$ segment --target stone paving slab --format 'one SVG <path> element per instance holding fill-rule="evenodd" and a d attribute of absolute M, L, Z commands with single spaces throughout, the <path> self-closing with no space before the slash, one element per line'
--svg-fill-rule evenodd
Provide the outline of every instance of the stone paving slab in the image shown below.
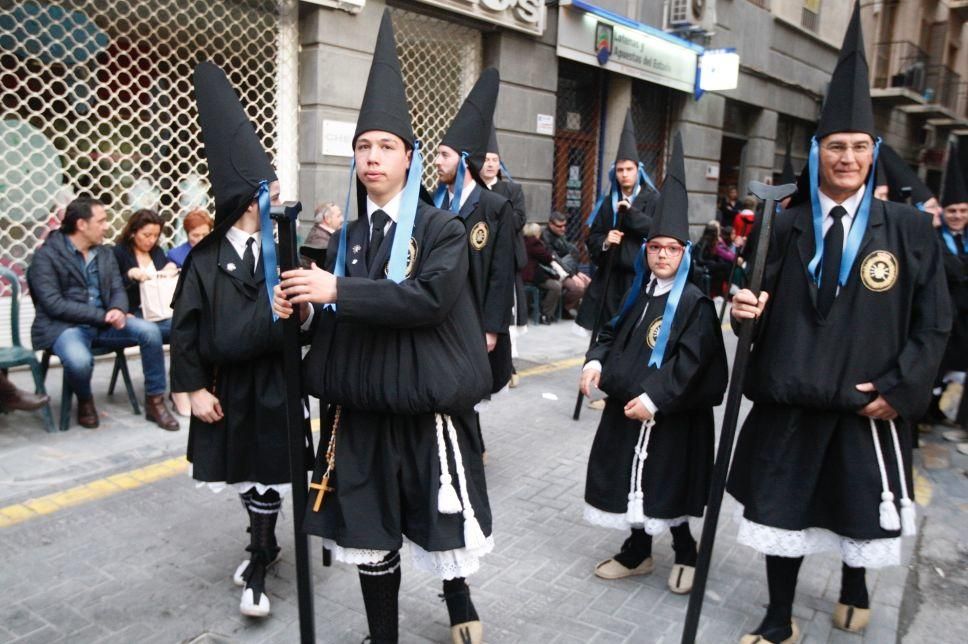
<path fill-rule="evenodd" d="M 291 540 L 291 512 L 287 506 L 278 526 L 284 556 L 267 577 L 273 614 L 269 620 L 252 620 L 238 614 L 239 592 L 229 577 L 245 553 L 244 517 L 235 494 L 197 489 L 183 474 L 0 530 L 0 642 L 188 642 L 288 642 L 299 641 Z M 655 539 L 656 572 L 650 576 L 607 582 L 593 577 L 593 565 L 614 553 L 626 535 L 586 525 L 581 520 L 585 463 L 600 412 L 584 409 L 579 423 L 571 420 L 578 366 L 524 378 L 518 388 L 501 393 L 481 416 L 489 455 L 487 474 L 495 525 L 496 548 L 470 582 L 489 642 L 678 642 L 688 598 L 669 593 L 665 582 L 673 561 L 669 535 Z M 75 430 L 48 436 L 32 415 L 0 416 L 1 505 L 182 453 L 187 433 L 167 434 L 131 414 L 124 401 L 101 405 L 109 417 L 98 431 Z M 865 638 L 832 630 L 829 617 L 839 589 L 839 561 L 834 556 L 815 556 L 805 562 L 795 609 L 806 642 L 892 642 L 901 630 L 932 620 L 930 579 L 922 572 L 923 601 L 906 591 L 908 567 L 869 574 L 875 618 Z M 759 622 L 766 603 L 764 558 L 735 543 L 735 503 L 726 499 L 699 635 L 701 642 L 733 642 Z M 905 544 L 905 561 L 950 569 L 965 560 L 964 538 L 958 530 L 965 514 L 964 468 L 968 457 L 953 455 L 951 468 L 926 473 L 934 487 L 934 503 L 920 514 L 926 535 L 939 528 L 936 550 L 912 556 L 915 543 Z M 346 566 L 320 567 L 318 541 L 313 539 L 316 629 L 318 642 L 359 643 L 367 632 L 356 571 Z M 401 621 L 401 642 L 447 642 L 450 637 L 438 579 L 414 570 L 404 552 Z M 550 364 L 580 355 L 587 342 L 564 324 L 534 329 L 522 341 L 520 365 Z M 944 632 L 931 632 L 932 642 L 968 641 L 957 629 L 950 640 Z M 943 604 L 949 620 L 958 618 L 958 598 Z M 701 523 L 693 520 L 693 533 L 698 539 Z"/>

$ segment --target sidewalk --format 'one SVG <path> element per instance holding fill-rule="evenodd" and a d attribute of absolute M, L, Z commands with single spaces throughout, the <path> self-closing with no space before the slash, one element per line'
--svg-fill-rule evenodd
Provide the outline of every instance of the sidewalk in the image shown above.
<path fill-rule="evenodd" d="M 267 578 L 273 614 L 267 621 L 250 620 L 238 614 L 239 592 L 229 578 L 244 554 L 244 518 L 235 494 L 196 490 L 183 470 L 156 470 L 150 482 L 0 529 L 0 642 L 185 642 L 206 635 L 208 642 L 298 642 L 290 511 L 287 505 L 278 529 L 283 557 Z M 668 534 L 655 541 L 656 572 L 650 576 L 608 583 L 593 576 L 594 564 L 614 553 L 626 534 L 585 525 L 581 518 L 586 459 L 599 413 L 584 407 L 579 423 L 571 420 L 581 355 L 588 343 L 566 323 L 532 328 L 521 340 L 520 387 L 500 393 L 481 417 L 489 455 L 487 474 L 497 547 L 470 581 L 488 642 L 678 642 L 687 600 L 665 589 L 673 555 Z M 839 561 L 833 556 L 808 557 L 800 577 L 795 612 L 806 642 L 878 643 L 899 641 L 963 642 L 964 588 L 966 516 L 967 503 L 963 473 L 968 457 L 951 454 L 948 468 L 921 472 L 918 497 L 931 503 L 920 510 L 921 548 L 912 558 L 915 542 L 906 543 L 905 556 L 915 571 L 906 591 L 907 566 L 868 574 L 874 617 L 865 637 L 833 631 L 829 620 L 839 587 Z M 99 430 L 72 429 L 59 435 L 46 435 L 38 415 L 0 415 L 0 513 L 13 503 L 183 455 L 187 431 L 167 433 L 131 414 L 123 392 L 109 405 L 104 394 L 111 367 L 99 364 L 95 369 L 97 406 L 106 415 Z M 763 558 L 735 543 L 734 501 L 726 498 L 699 636 L 701 643 L 735 642 L 761 619 L 767 599 Z M 313 541 L 316 630 L 318 642 L 357 643 L 367 634 L 356 570 L 339 564 L 327 569 L 320 566 L 318 540 Z M 400 605 L 401 642 L 446 642 L 450 636 L 438 579 L 414 570 L 405 551 Z M 131 368 L 140 393 L 140 368 L 135 360 Z M 702 523 L 693 520 L 693 534 L 698 538 Z M 727 350 L 731 353 L 736 342 L 727 333 Z M 59 382 L 59 373 L 51 372 L 48 383 Z M 13 378 L 23 387 L 22 373 Z"/>

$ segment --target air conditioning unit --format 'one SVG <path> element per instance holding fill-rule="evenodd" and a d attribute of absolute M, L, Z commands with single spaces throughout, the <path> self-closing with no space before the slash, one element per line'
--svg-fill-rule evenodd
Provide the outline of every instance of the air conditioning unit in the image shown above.
<path fill-rule="evenodd" d="M 365 6 L 367 0 L 300 0 L 303 2 L 320 6 L 342 10 L 354 14 L 359 13 Z"/>
<path fill-rule="evenodd" d="M 702 40 L 704 36 L 710 35 L 715 26 L 715 3 L 708 0 L 667 0 L 666 5 L 665 19 L 666 31 L 694 41 Z"/>

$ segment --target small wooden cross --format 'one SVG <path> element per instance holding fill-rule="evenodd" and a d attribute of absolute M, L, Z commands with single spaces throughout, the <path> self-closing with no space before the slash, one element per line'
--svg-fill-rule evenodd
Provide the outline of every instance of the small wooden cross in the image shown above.
<path fill-rule="evenodd" d="M 310 483 L 308 488 L 318 490 L 316 498 L 313 507 L 314 513 L 319 511 L 326 492 L 334 491 L 334 488 L 329 487 L 329 475 L 325 474 L 319 483 Z"/>

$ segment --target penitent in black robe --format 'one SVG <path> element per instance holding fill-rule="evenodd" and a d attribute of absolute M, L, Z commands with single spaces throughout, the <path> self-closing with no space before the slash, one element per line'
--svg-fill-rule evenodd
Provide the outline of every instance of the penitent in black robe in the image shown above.
<path fill-rule="evenodd" d="M 282 365 L 282 323 L 273 323 L 265 284 L 261 257 L 254 276 L 245 275 L 242 260 L 229 242 L 224 238 L 193 250 L 183 271 L 174 302 L 171 338 L 171 387 L 174 392 L 190 392 L 205 388 L 213 392 L 220 402 L 225 417 L 213 425 L 192 416 L 189 426 L 188 459 L 193 465 L 193 477 L 199 481 L 232 483 L 251 482 L 267 485 L 290 483 L 286 405 L 286 387 Z"/>
<path fill-rule="evenodd" d="M 464 548 L 462 514 L 442 514 L 436 506 L 441 472 L 437 436 L 437 419 L 449 417 L 454 424 L 468 491 L 465 499 L 458 481 L 453 444 L 446 440 L 447 465 L 465 508 L 470 501 L 484 536 L 492 532 L 480 444 L 473 406 L 487 394 L 491 383 L 483 334 L 467 276 L 468 267 L 467 238 L 461 221 L 452 214 L 421 203 L 415 220 L 407 278 L 398 284 L 385 277 L 396 226 L 392 224 L 370 267 L 365 263 L 369 224 L 364 216 L 348 225 L 346 277 L 338 278 L 336 312 L 316 308 L 313 346 L 302 367 L 305 390 L 330 406 L 323 420 L 320 446 L 313 473 L 313 482 L 321 481 L 337 406 L 341 409 L 335 449 L 335 471 L 328 484 L 336 490 L 326 496 L 318 512 L 314 508 L 317 492 L 311 491 L 304 526 L 309 533 L 319 535 L 341 549 L 388 551 L 400 549 L 403 535 L 428 553 Z M 338 235 L 334 235 L 328 255 L 335 259 Z"/>
<path fill-rule="evenodd" d="M 619 229 L 625 233 L 614 261 L 606 293 L 606 266 L 610 254 L 603 247 L 609 231 L 614 228 L 611 200 L 606 198 L 590 230 L 586 243 L 589 254 L 596 267 L 591 281 L 579 307 L 576 323 L 585 329 L 592 330 L 604 298 L 605 308 L 601 319 L 603 324 L 612 319 L 619 310 L 623 296 L 631 287 L 635 276 L 634 263 L 642 244 L 646 240 L 652 220 L 651 214 L 659 194 L 641 183 L 641 188 L 627 211 L 619 215 Z"/>
<path fill-rule="evenodd" d="M 515 318 L 512 323 L 517 326 L 526 326 L 528 322 L 527 300 L 524 288 L 522 272 L 527 263 L 527 253 L 523 233 L 523 228 L 527 222 L 525 198 L 521 185 L 509 180 L 499 180 L 490 188 L 495 192 L 507 198 L 511 203 L 514 216 L 513 223 L 513 237 L 515 265 Z"/>
<path fill-rule="evenodd" d="M 642 469 L 641 486 L 645 529 L 653 535 L 689 516 L 701 516 L 706 502 L 713 463 L 714 441 L 713 408 L 721 402 L 729 378 L 720 324 L 713 303 L 695 286 L 687 283 L 677 308 L 663 364 L 658 368 L 648 365 L 669 294 L 648 297 L 644 286 L 636 302 L 616 325 L 614 320 L 604 326 L 594 347 L 586 354 L 587 361 L 597 360 L 603 364 L 600 389 L 609 395 L 589 456 L 585 490 L 586 518 L 600 525 L 625 529 L 638 522 L 629 520 L 627 514 L 634 456 L 642 422 L 625 417 L 624 405 L 645 392 L 657 408 Z"/>
<path fill-rule="evenodd" d="M 744 393 L 755 403 L 739 435 L 727 490 L 745 507 L 739 540 L 769 555 L 796 556 L 839 547 L 847 565 L 876 567 L 898 563 L 900 531 L 881 528 L 879 505 L 883 495 L 881 475 L 886 475 L 896 506 L 903 495 L 900 477 L 904 476 L 908 496 L 914 495 L 911 473 L 911 435 L 906 425 L 924 414 L 952 321 L 940 247 L 929 217 L 909 206 L 873 199 L 869 219 L 854 266 L 825 319 L 816 310 L 817 287 L 806 269 L 815 252 L 811 204 L 801 204 L 778 215 L 767 259 L 763 288 L 772 295 L 758 324 Z M 887 422 L 877 422 L 873 433 L 868 419 L 858 413 L 874 396 L 858 391 L 855 385 L 870 381 L 899 414 L 894 432 Z M 881 447 L 885 467 L 879 467 L 873 434 Z M 893 435 L 897 436 L 902 462 L 898 463 Z"/>
<path fill-rule="evenodd" d="M 469 278 L 481 318 L 484 332 L 497 334 L 497 345 L 488 355 L 493 379 L 491 393 L 499 392 L 509 381 L 512 371 L 511 345 L 509 331 L 512 314 L 515 272 L 514 243 L 514 213 L 510 202 L 500 194 L 482 188 L 477 183 L 459 211 L 459 216 L 465 224 L 469 256 Z"/>
<path fill-rule="evenodd" d="M 955 255 L 942 241 L 944 269 L 951 298 L 953 321 L 951 334 L 945 352 L 941 367 L 941 372 L 954 371 L 968 371 L 968 254 L 962 253 Z"/>

